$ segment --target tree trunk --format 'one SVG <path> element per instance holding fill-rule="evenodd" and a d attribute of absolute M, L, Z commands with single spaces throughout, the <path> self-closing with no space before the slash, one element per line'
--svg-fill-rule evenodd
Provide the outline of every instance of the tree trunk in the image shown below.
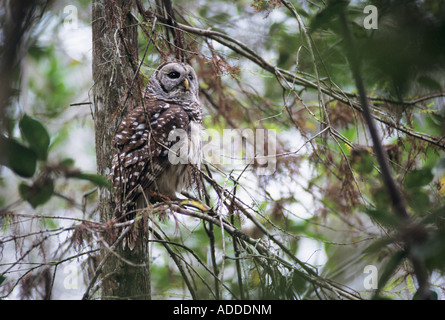
<path fill-rule="evenodd" d="M 138 65 L 137 25 L 131 15 L 131 11 L 135 8 L 135 2 L 120 0 L 111 1 L 105 0 L 94 0 L 92 5 L 93 69 L 93 94 L 97 167 L 98 173 L 107 176 L 110 171 L 112 158 L 115 148 L 112 141 L 117 127 L 124 113 L 142 102 L 141 85 L 139 78 L 134 81 L 134 76 Z M 106 259 L 102 272 L 102 299 L 150 299 L 150 272 L 149 268 L 148 235 L 144 234 L 138 237 L 139 240 L 133 252 L 119 244 L 116 249 L 116 254 L 110 254 L 106 246 L 101 247 L 101 259 Z M 115 206 L 113 192 L 103 189 L 99 192 L 99 209 L 101 222 L 106 222 L 112 220 Z M 115 238 L 105 235 L 104 240 L 111 246 Z M 127 98 L 128 91 L 132 92 Z"/>

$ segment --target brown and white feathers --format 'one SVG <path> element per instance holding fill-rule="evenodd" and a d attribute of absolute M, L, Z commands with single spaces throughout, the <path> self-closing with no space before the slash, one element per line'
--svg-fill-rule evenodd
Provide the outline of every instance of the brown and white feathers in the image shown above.
<path fill-rule="evenodd" d="M 144 99 L 144 104 L 131 110 L 118 127 L 115 137 L 116 152 L 113 158 L 110 176 L 113 184 L 116 188 L 116 218 L 120 219 L 127 214 L 130 208 L 139 209 L 145 207 L 145 199 L 150 197 L 150 190 L 175 199 L 175 193 L 191 185 L 191 171 L 193 166 L 199 168 L 201 161 L 201 147 L 200 128 L 202 121 L 202 109 L 198 97 L 199 85 L 195 71 L 188 64 L 176 62 L 167 62 L 159 66 L 152 75 L 147 86 Z M 147 196 L 142 196 L 142 190 Z"/>

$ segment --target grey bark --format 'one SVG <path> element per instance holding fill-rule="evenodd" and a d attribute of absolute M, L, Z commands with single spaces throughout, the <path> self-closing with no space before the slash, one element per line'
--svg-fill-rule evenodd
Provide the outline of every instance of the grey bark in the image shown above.
<path fill-rule="evenodd" d="M 125 112 L 142 103 L 141 82 L 138 78 L 134 81 L 137 68 L 137 26 L 130 13 L 135 7 L 134 1 L 119 1 L 94 0 L 92 4 L 93 70 L 93 95 L 97 168 L 99 174 L 105 176 L 109 174 L 113 154 L 115 149 L 112 143 L 116 128 Z M 102 270 L 102 299 L 151 299 L 148 242 L 148 235 L 141 231 L 135 249 L 131 251 L 121 245 L 116 246 L 116 254 L 107 254 L 109 250 L 104 244 L 101 249 L 101 259 L 107 258 Z M 115 206 L 113 193 L 101 188 L 99 195 L 99 210 L 101 222 L 107 222 L 112 220 Z M 117 237 L 105 234 L 103 239 L 111 246 Z"/>

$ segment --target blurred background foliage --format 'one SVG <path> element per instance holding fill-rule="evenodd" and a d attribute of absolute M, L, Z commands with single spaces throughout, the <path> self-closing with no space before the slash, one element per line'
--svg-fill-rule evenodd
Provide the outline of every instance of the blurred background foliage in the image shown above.
<path fill-rule="evenodd" d="M 257 175 L 254 167 L 208 164 L 208 172 L 219 185 L 235 193 L 266 230 L 260 228 L 237 209 L 232 217 L 214 188 L 206 186 L 210 205 L 221 210 L 239 228 L 254 239 L 263 239 L 277 255 L 284 255 L 264 232 L 269 231 L 296 257 L 327 282 L 323 284 L 305 277 L 305 273 L 284 268 L 277 260 L 258 257 L 252 252 L 236 249 L 232 238 L 198 219 L 179 216 L 156 222 L 168 241 L 179 244 L 175 248 L 193 277 L 198 298 L 334 299 L 340 296 L 326 286 L 341 286 L 355 298 L 411 299 L 416 297 L 417 279 L 399 241 L 413 238 L 416 254 L 427 266 L 432 290 L 437 298 L 444 299 L 445 233 L 443 228 L 445 187 L 445 110 L 444 105 L 445 3 L 440 0 L 386 0 L 364 1 L 295 0 L 288 2 L 298 15 L 298 19 L 284 1 L 246 0 L 231 2 L 217 0 L 173 1 L 178 22 L 192 27 L 224 33 L 230 43 L 241 42 L 269 64 L 280 69 L 281 74 L 273 74 L 266 67 L 212 38 L 186 31 L 185 41 L 191 63 L 199 74 L 206 129 L 275 128 L 278 137 L 276 172 L 266 176 Z M 93 232 L 86 236 L 93 227 L 87 221 L 98 221 L 96 209 L 97 187 L 109 187 L 102 177 L 95 175 L 94 131 L 90 92 L 91 86 L 91 1 L 58 1 L 45 8 L 34 28 L 26 34 L 26 43 L 13 77 L 13 96 L 2 119 L 0 197 L 2 237 L 0 241 L 0 287 L 2 298 L 81 298 L 98 263 L 97 250 L 100 237 Z M 338 6 L 345 6 L 360 54 L 367 93 L 392 169 L 414 220 L 421 228 L 404 229 L 394 214 L 374 156 L 370 136 L 355 103 L 358 99 L 338 21 Z M 152 242 L 152 298 L 191 298 L 183 279 L 162 243 Z M 140 74 L 146 81 L 155 67 L 173 52 L 167 43 L 162 23 L 158 23 Z M 142 59 L 152 24 L 135 12 L 140 27 L 139 52 Z M 378 29 L 363 28 L 365 5 L 374 5 L 378 10 Z M 376 265 L 379 277 L 378 289 L 366 287 L 366 265 Z M 8 16 L 11 2 L 4 0 L 0 10 L 3 20 Z M 66 22 L 72 12 L 67 9 L 76 8 L 77 25 L 73 27 Z M 146 9 L 156 11 L 156 1 L 142 1 Z M 296 76 L 294 83 L 284 76 L 285 71 Z M 1 46 L 6 50 L 4 31 Z"/>

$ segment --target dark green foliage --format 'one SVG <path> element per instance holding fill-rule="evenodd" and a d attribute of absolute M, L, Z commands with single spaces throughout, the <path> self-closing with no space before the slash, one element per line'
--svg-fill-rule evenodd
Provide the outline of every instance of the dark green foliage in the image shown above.
<path fill-rule="evenodd" d="M 37 156 L 35 152 L 26 146 L 20 143 L 15 139 L 0 136 L 0 148 L 1 152 L 0 157 L 0 164 L 4 165 L 8 167 L 20 176 L 28 178 L 33 176 L 35 172 L 36 168 L 37 160 Z"/>
<path fill-rule="evenodd" d="M 20 176 L 28 178 L 33 176 L 36 170 L 37 160 L 46 160 L 49 146 L 50 138 L 46 129 L 38 120 L 30 118 L 26 113 L 19 122 L 19 126 L 21 131 L 23 140 L 29 145 L 25 146 L 13 138 L 0 137 L 0 150 L 4 151 L 0 157 L 0 163 L 8 167 Z"/>
<path fill-rule="evenodd" d="M 112 188 L 111 187 L 110 183 L 107 179 L 100 175 L 96 174 L 82 173 L 78 173 L 80 174 L 73 176 L 79 179 L 86 180 L 91 182 L 96 185 L 100 187 L 104 187 L 108 189 Z"/>
<path fill-rule="evenodd" d="M 29 146 L 37 155 L 38 160 L 47 160 L 48 149 L 50 142 L 50 137 L 45 127 L 37 120 L 32 118 L 25 114 L 20 120 L 19 125 L 22 135 L 23 139 L 29 144 Z"/>
<path fill-rule="evenodd" d="M 403 251 L 399 251 L 397 252 L 392 254 L 388 260 L 381 273 L 381 275 L 378 281 L 378 288 L 375 292 L 374 295 L 374 299 L 378 299 L 380 290 L 382 290 L 390 279 L 394 274 L 395 273 L 406 256 L 406 253 Z"/>
<path fill-rule="evenodd" d="M 327 6 L 321 9 L 311 20 L 309 27 L 311 33 L 313 33 L 320 29 L 325 28 L 331 24 L 333 20 L 337 20 L 339 15 L 348 5 L 350 1 L 344 0 L 335 0 L 333 1 L 328 1 Z"/>
<path fill-rule="evenodd" d="M 8 167 L 18 175 L 25 178 L 30 178 L 35 177 L 35 180 L 31 185 L 23 181 L 18 185 L 19 194 L 23 200 L 27 201 L 34 208 L 44 204 L 50 200 L 54 193 L 54 179 L 51 174 L 51 168 L 45 166 L 48 156 L 50 141 L 50 137 L 46 128 L 40 121 L 32 118 L 25 114 L 20 120 L 18 125 L 23 139 L 28 146 L 22 144 L 13 138 L 0 137 L 0 150 L 4 150 L 0 158 L 0 163 Z M 74 160 L 68 158 L 61 161 L 60 164 L 62 170 L 66 170 L 65 176 L 88 181 L 100 187 L 111 188 L 108 180 L 97 174 L 86 173 L 73 169 Z M 43 161 L 43 171 L 37 171 L 37 165 L 39 161 Z"/>
<path fill-rule="evenodd" d="M 33 208 L 36 208 L 37 206 L 45 204 L 52 196 L 54 191 L 54 184 L 52 178 L 48 178 L 44 179 L 40 179 L 34 183 L 30 186 L 23 181 L 19 186 L 19 192 L 21 197 L 29 203 L 30 203 Z"/>
<path fill-rule="evenodd" d="M 419 1 L 409 0 L 411 1 L 391 0 L 376 3 L 379 13 L 379 29 L 374 32 L 372 37 L 361 42 L 361 50 L 367 66 L 366 73 L 378 81 L 386 78 L 392 92 L 400 98 L 411 93 L 416 81 L 421 84 L 427 89 L 440 90 L 444 87 L 440 84 L 440 73 L 445 69 L 445 49 L 443 40 L 445 36 L 445 7 L 443 1 L 437 0 Z"/>

